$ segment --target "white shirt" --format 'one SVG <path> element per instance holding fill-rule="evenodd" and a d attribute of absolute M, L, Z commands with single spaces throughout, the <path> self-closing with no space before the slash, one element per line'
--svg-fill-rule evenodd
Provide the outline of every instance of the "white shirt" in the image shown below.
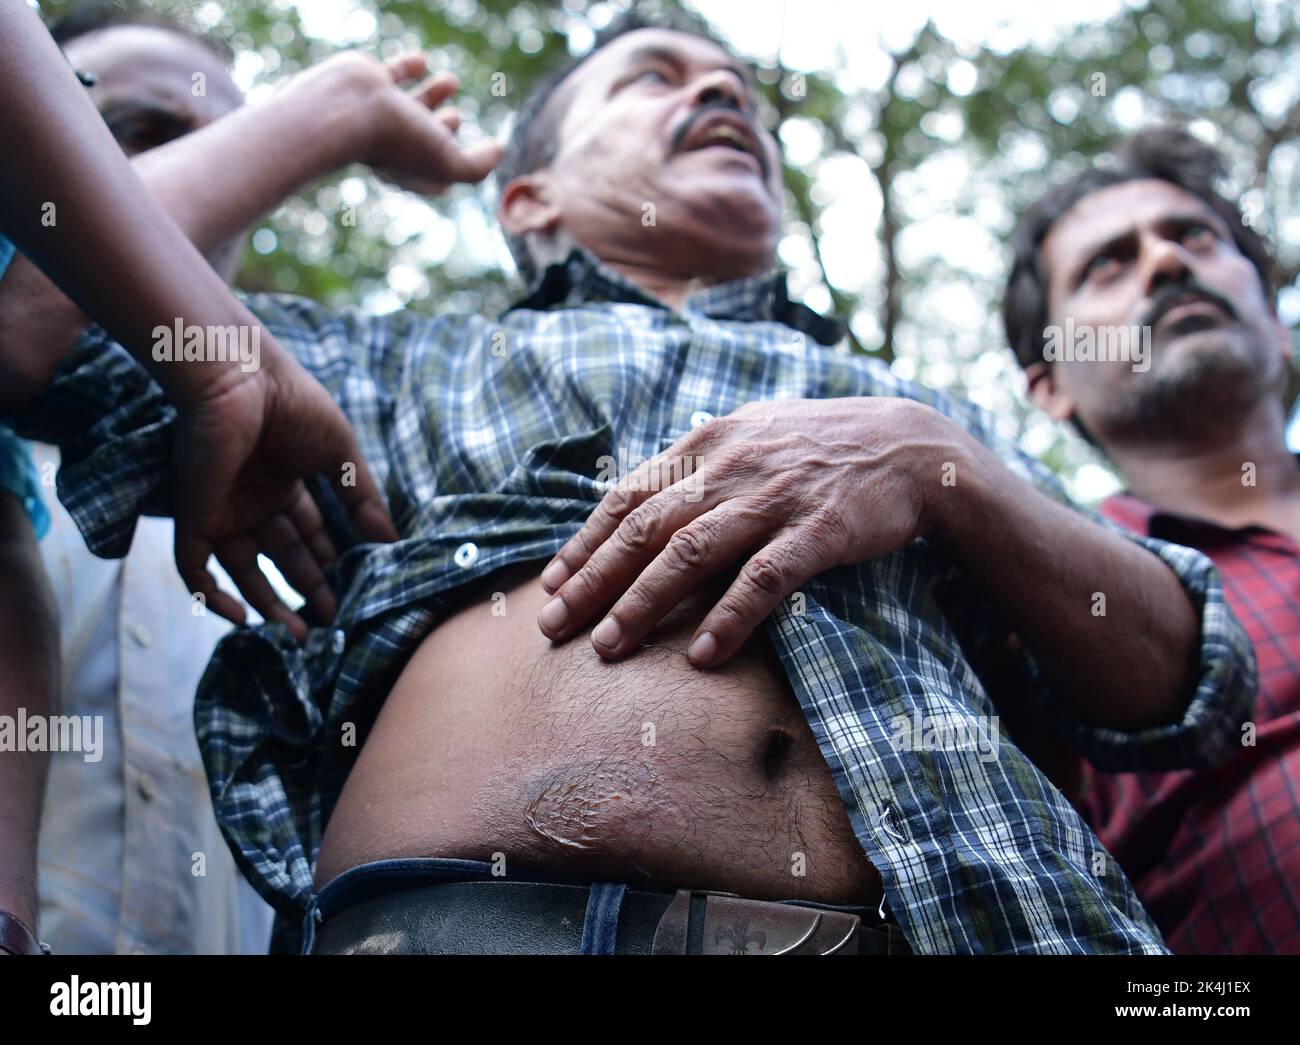
<path fill-rule="evenodd" d="M 127 558 L 115 561 L 93 557 L 48 482 L 58 464 L 57 449 L 36 445 L 36 458 L 53 524 L 39 547 L 60 609 L 62 664 L 62 715 L 103 715 L 103 755 L 96 763 L 77 751 L 52 753 L 39 842 L 39 936 L 58 953 L 266 953 L 273 913 L 239 874 L 216 823 L 195 736 L 193 708 L 195 690 L 216 643 L 230 626 L 210 611 L 194 617 L 190 597 L 172 560 L 173 523 L 165 519 L 141 519 Z"/>

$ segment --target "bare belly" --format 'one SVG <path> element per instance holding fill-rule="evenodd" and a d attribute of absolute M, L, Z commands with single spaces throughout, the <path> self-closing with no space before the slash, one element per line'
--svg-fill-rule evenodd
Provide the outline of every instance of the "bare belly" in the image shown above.
<path fill-rule="evenodd" d="M 685 659 L 685 646 L 718 591 L 684 602 L 634 654 L 618 664 L 601 661 L 584 634 L 559 647 L 541 635 L 534 619 L 548 597 L 530 568 L 490 579 L 469 605 L 434 630 L 419 646 L 382 708 L 328 823 L 317 866 L 317 887 L 353 866 L 372 860 L 417 856 L 505 859 L 508 870 L 531 869 L 620 880 L 644 887 L 718 889 L 766 899 L 803 898 L 835 903 L 873 903 L 880 897 L 880 880 L 852 833 L 841 799 L 801 710 L 765 641 L 757 637 L 731 662 L 715 671 L 699 671 Z"/>

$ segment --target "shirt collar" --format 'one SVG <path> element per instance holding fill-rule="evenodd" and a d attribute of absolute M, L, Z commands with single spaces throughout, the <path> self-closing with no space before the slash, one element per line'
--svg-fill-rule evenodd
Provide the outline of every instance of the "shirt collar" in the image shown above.
<path fill-rule="evenodd" d="M 1159 512 L 1155 507 L 1126 492 L 1107 497 L 1101 506 L 1101 512 L 1105 517 L 1131 531 L 1150 537 L 1153 519 Z"/>
<path fill-rule="evenodd" d="M 1229 528 L 1201 518 L 1162 510 L 1125 491 L 1108 497 L 1101 506 L 1101 513 L 1107 518 L 1128 530 L 1142 535 L 1202 549 L 1214 545 L 1248 541 L 1271 547 L 1294 551 L 1295 546 L 1290 538 L 1271 529 L 1258 525 L 1249 525 L 1238 528 Z"/>
<path fill-rule="evenodd" d="M 776 272 L 705 287 L 688 295 L 683 311 L 700 313 L 714 319 L 738 321 L 776 321 L 806 334 L 822 345 L 835 345 L 844 337 L 845 328 L 842 322 L 819 314 L 804 304 L 789 299 L 785 272 Z M 583 303 L 602 302 L 634 303 L 667 310 L 668 306 L 645 292 L 583 248 L 575 247 L 565 259 L 549 265 L 524 296 L 507 310 L 525 309 L 541 310 Z"/>

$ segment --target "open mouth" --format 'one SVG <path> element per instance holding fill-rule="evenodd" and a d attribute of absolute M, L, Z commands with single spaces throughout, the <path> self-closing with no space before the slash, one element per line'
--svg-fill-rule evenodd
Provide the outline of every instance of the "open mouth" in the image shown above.
<path fill-rule="evenodd" d="M 726 126 L 717 126 L 708 132 L 701 141 L 692 146 L 692 150 L 717 146 L 741 151 L 752 155 L 752 150 L 745 137 L 733 128 Z"/>
<path fill-rule="evenodd" d="M 743 118 L 730 112 L 722 111 L 699 117 L 689 129 L 679 148 L 679 152 L 693 152 L 708 149 L 723 149 L 750 157 L 762 172 L 766 170 L 756 137 Z"/>
<path fill-rule="evenodd" d="M 1153 332 L 1180 334 L 1221 325 L 1230 318 L 1226 310 L 1218 303 L 1207 298 L 1196 296 L 1179 299 L 1170 307 L 1161 312 L 1154 325 Z"/>

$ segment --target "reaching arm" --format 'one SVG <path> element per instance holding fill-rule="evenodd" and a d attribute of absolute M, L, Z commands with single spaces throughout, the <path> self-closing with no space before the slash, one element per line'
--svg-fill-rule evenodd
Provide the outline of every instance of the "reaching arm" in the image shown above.
<path fill-rule="evenodd" d="M 464 149 L 454 141 L 460 118 L 454 109 L 442 105 L 456 89 L 456 78 L 447 72 L 430 76 L 408 92 L 399 84 L 425 72 L 425 58 L 411 53 L 383 63 L 352 51 L 335 57 L 293 78 L 266 103 L 240 109 L 207 127 L 137 157 L 131 164 L 151 196 L 199 252 L 209 257 L 286 198 L 317 179 L 352 162 L 362 162 L 405 187 L 431 194 L 442 191 L 449 182 L 482 180 L 500 157 L 500 146 L 491 140 Z M 86 314 L 32 264 L 19 256 L 0 283 L 0 329 L 5 331 L 0 387 L 0 409 L 20 409 L 45 383 L 87 325 Z M 154 368 L 168 392 L 162 377 L 173 379 L 173 367 Z M 143 363 L 152 366 L 153 360 L 137 353 Z"/>
<path fill-rule="evenodd" d="M 176 365 L 152 358 L 153 330 L 179 323 L 189 327 L 264 331 L 172 221 L 157 206 L 125 158 L 36 15 L 22 3 L 0 8 L 0 138 L 23 162 L 7 166 L 0 182 L 0 228 L 85 311 L 149 367 L 181 412 L 175 444 L 176 562 L 184 582 L 215 611 L 242 622 L 243 606 L 217 588 L 206 564 L 214 553 L 259 612 L 305 637 L 306 624 L 279 601 L 257 567 L 258 552 L 266 552 L 307 599 L 309 613 L 328 620 L 335 608 L 322 568 L 335 556 L 303 480 L 327 475 L 362 538 L 387 541 L 396 537 L 381 494 L 338 405 L 266 334 L 258 367 L 248 370 L 228 358 L 202 358 Z M 46 346 L 51 367 L 73 346 L 64 343 Z M 5 329 L 0 358 L 14 352 L 15 332 Z"/>
<path fill-rule="evenodd" d="M 193 324 L 253 322 L 199 253 L 157 209 L 35 13 L 23 4 L 8 4 L 0 18 L 0 137 L 22 161 L 6 165 L 0 195 L 0 229 L 87 313 L 91 315 L 148 366 L 152 330 L 160 317 L 184 316 Z M 202 397 L 227 378 L 227 363 L 197 363 L 193 366 L 157 368 L 159 382 L 179 401 Z M 21 341 L 7 329 L 0 350 L 4 354 Z"/>
<path fill-rule="evenodd" d="M 293 77 L 265 103 L 239 109 L 207 127 L 139 157 L 135 164 L 151 193 L 201 251 L 211 252 L 310 182 L 357 161 L 403 187 L 433 196 L 454 182 L 480 182 L 500 159 L 501 145 L 489 140 L 464 148 L 454 140 L 461 120 L 454 109 L 442 105 L 458 88 L 455 76 L 445 72 L 428 76 L 408 91 L 399 85 L 427 72 L 424 56 L 412 53 L 383 62 L 349 51 Z"/>
<path fill-rule="evenodd" d="M 631 653 L 672 606 L 702 579 L 743 560 L 739 576 L 698 627 L 687 655 L 700 667 L 715 666 L 730 658 L 764 618 L 807 579 L 825 570 L 886 555 L 921 537 L 947 547 L 966 572 L 985 586 L 1013 624 L 1059 698 L 1084 722 L 1131 732 L 1178 723 L 1196 694 L 1223 682 L 1239 688 L 1249 655 L 1227 651 L 1223 679 L 1202 679 L 1203 638 L 1198 616 L 1179 577 L 1154 553 L 1051 500 L 1011 473 L 991 451 L 935 409 L 901 397 L 757 402 L 696 428 L 613 490 L 541 575 L 543 583 L 557 598 L 540 612 L 539 627 L 553 641 L 567 640 L 607 613 L 590 637 L 599 655 L 615 659 Z M 1198 715 L 1187 735 L 1214 730 L 1207 715 Z M 1236 689 L 1223 700 L 1225 719 L 1239 707 Z M 1241 631 L 1228 621 L 1224 632 L 1236 639 Z M 689 480 L 664 482 L 663 477 L 685 474 Z M 703 463 L 685 470 L 682 460 Z"/>

